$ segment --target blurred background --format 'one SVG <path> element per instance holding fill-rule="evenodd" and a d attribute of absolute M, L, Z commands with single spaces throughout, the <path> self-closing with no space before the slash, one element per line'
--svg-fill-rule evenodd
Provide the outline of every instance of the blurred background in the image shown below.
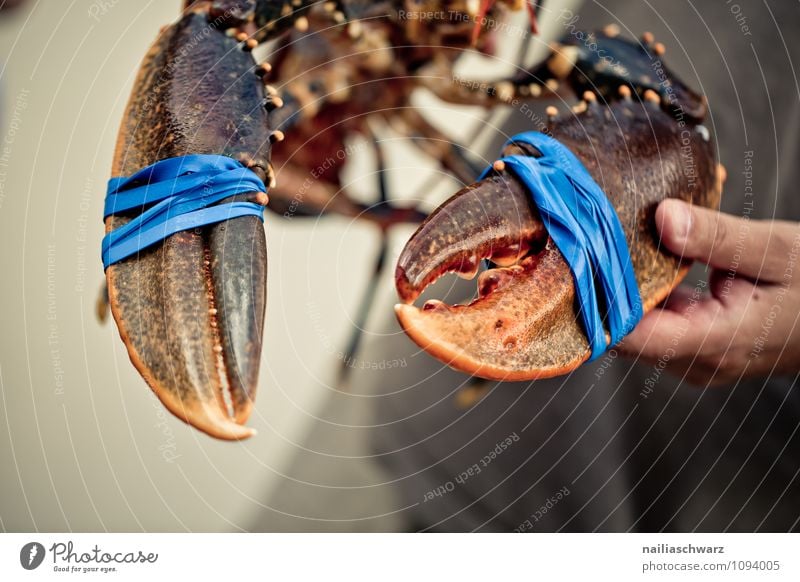
<path fill-rule="evenodd" d="M 162 407 L 131 364 L 113 321 L 100 324 L 94 312 L 104 277 L 98 251 L 103 232 L 102 203 L 119 125 L 139 63 L 161 27 L 178 18 L 180 1 L 31 0 L 0 16 L 0 330 L 0 531 L 315 531 L 512 530 L 566 486 L 568 492 L 541 529 L 792 529 L 798 516 L 797 396 L 793 379 L 771 379 L 716 392 L 693 389 L 664 377 L 652 399 L 638 396 L 651 368 L 613 360 L 602 384 L 592 390 L 595 368 L 553 381 L 522 385 L 480 384 L 421 353 L 400 331 L 394 317 L 393 263 L 413 228 L 391 229 L 388 267 L 370 287 L 381 235 L 373 226 L 338 217 L 287 219 L 266 213 L 269 266 L 267 320 L 258 397 L 250 423 L 260 434 L 242 443 L 218 442 L 184 425 Z M 800 203 L 781 194 L 781 174 L 797 157 L 798 95 L 793 38 L 800 21 L 796 3 L 718 2 L 708 9 L 685 2 L 585 2 L 578 27 L 592 29 L 615 21 L 629 37 L 651 29 L 668 48 L 668 61 L 687 83 L 709 95 L 712 131 L 731 176 L 723 205 L 728 212 L 743 213 L 743 151 L 756 150 L 760 200 L 754 216 L 798 219 Z M 421 93 L 414 102 L 455 141 L 467 143 L 476 161 L 489 161 L 506 134 L 531 124 L 520 112 L 446 106 Z M 410 145 L 386 133 L 387 175 L 391 197 L 433 209 L 461 186 Z M 579 10 L 580 2 L 545 2 L 538 39 L 506 38 L 496 58 L 468 56 L 460 66 L 465 78 L 496 78 L 544 54 L 546 42 L 565 33 L 557 21 L 561 10 Z M 426 493 L 449 481 L 509 435 L 524 434 L 514 453 L 452 495 L 427 503 Z M 370 148 L 352 148 L 342 182 L 368 202 L 376 188 Z M 376 294 L 353 359 L 342 356 L 362 315 L 362 300 L 370 289 Z M 475 285 L 446 279 L 432 293 L 463 298 Z"/>

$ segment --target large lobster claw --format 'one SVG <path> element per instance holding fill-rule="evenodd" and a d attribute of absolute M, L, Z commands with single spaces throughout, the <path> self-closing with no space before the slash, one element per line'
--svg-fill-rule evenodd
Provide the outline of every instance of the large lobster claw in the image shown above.
<path fill-rule="evenodd" d="M 110 306 L 132 362 L 165 406 L 179 418 L 213 436 L 225 439 L 242 439 L 254 434 L 244 423 L 250 415 L 258 376 L 266 298 L 266 248 L 263 224 L 256 216 L 247 216 L 172 235 L 164 241 L 110 267 L 106 270 Z M 272 177 L 269 165 L 270 143 L 277 137 L 269 130 L 268 111 L 276 105 L 270 102 L 249 49 L 251 45 L 224 30 L 228 22 L 202 10 L 202 5 L 163 30 L 142 63 L 122 124 L 113 165 L 114 176 L 127 176 L 159 160 L 189 154 L 222 154 L 245 162 L 268 185 Z M 265 192 L 244 192 L 235 198 L 266 204 Z M 107 231 L 128 221 L 131 214 L 118 214 L 106 219 Z"/>
<path fill-rule="evenodd" d="M 499 163 L 491 175 L 454 195 L 423 223 L 400 254 L 396 272 L 396 287 L 402 303 L 395 308 L 402 328 L 421 347 L 455 369 L 496 380 L 524 380 L 550 377 L 572 371 L 591 355 L 577 312 L 574 286 L 569 267 L 549 237 L 521 182 Z M 646 102 L 633 101 L 626 86 L 621 100 L 608 107 L 589 97 L 575 116 L 551 120 L 545 132 L 562 142 L 580 159 L 613 203 L 625 232 L 645 311 L 658 304 L 683 277 L 689 267 L 659 248 L 653 224 L 655 208 L 660 201 L 671 196 L 709 207 L 718 205 L 724 171 L 715 163 L 715 153 L 706 127 L 686 123 L 678 124 L 654 92 L 648 93 Z M 482 259 L 489 259 L 497 266 L 482 272 L 478 280 L 478 298 L 467 305 L 450 306 L 433 299 L 420 309 L 411 305 L 425 287 L 448 271 L 473 278 Z M 510 144 L 503 155 L 542 155 L 528 146 Z"/>

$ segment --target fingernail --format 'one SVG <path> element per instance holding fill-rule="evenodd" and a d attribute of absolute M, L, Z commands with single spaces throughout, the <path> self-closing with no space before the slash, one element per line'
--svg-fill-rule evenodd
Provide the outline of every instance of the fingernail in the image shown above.
<path fill-rule="evenodd" d="M 676 242 L 680 243 L 685 242 L 688 238 L 691 226 L 692 217 L 690 207 L 685 203 L 677 201 L 670 201 L 670 205 L 674 207 L 671 210 L 671 219 L 673 235 Z"/>

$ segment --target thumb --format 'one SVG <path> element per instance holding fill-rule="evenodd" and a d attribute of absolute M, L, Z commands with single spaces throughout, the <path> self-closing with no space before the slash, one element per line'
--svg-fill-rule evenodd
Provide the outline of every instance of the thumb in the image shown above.
<path fill-rule="evenodd" d="M 733 271 L 750 278 L 776 282 L 782 277 L 788 262 L 797 260 L 797 254 L 800 250 L 800 224 L 781 221 L 763 221 L 737 217 L 714 210 L 696 206 L 677 199 L 668 199 L 661 203 L 656 212 L 656 223 L 662 242 L 669 250 L 685 259 L 695 259 L 724 271 Z"/>

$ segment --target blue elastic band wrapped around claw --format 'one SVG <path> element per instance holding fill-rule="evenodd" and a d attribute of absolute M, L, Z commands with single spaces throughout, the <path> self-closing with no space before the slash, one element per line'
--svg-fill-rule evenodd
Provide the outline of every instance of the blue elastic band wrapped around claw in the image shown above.
<path fill-rule="evenodd" d="M 129 177 L 116 177 L 109 180 L 103 217 L 154 204 L 128 223 L 106 234 L 102 242 L 102 257 L 104 269 L 178 232 L 243 216 L 257 216 L 263 221 L 263 206 L 252 202 L 234 202 L 213 206 L 218 202 L 233 195 L 251 192 L 266 192 L 266 187 L 258 175 L 234 159 L 221 155 L 188 155 L 162 160 L 139 171 Z"/>
<path fill-rule="evenodd" d="M 616 212 L 604 193 L 583 165 L 568 148 L 553 138 L 538 132 L 531 131 L 516 135 L 506 143 L 528 144 L 538 149 L 543 154 L 539 158 L 524 156 L 511 156 L 500 159 L 526 186 L 549 234 L 569 265 L 573 274 L 583 325 L 592 350 L 592 360 L 600 356 L 607 347 L 595 282 L 597 278 L 602 289 L 612 346 L 633 329 L 643 316 L 642 304 L 626 240 Z M 493 170 L 490 166 L 482 173 L 481 180 Z"/>

